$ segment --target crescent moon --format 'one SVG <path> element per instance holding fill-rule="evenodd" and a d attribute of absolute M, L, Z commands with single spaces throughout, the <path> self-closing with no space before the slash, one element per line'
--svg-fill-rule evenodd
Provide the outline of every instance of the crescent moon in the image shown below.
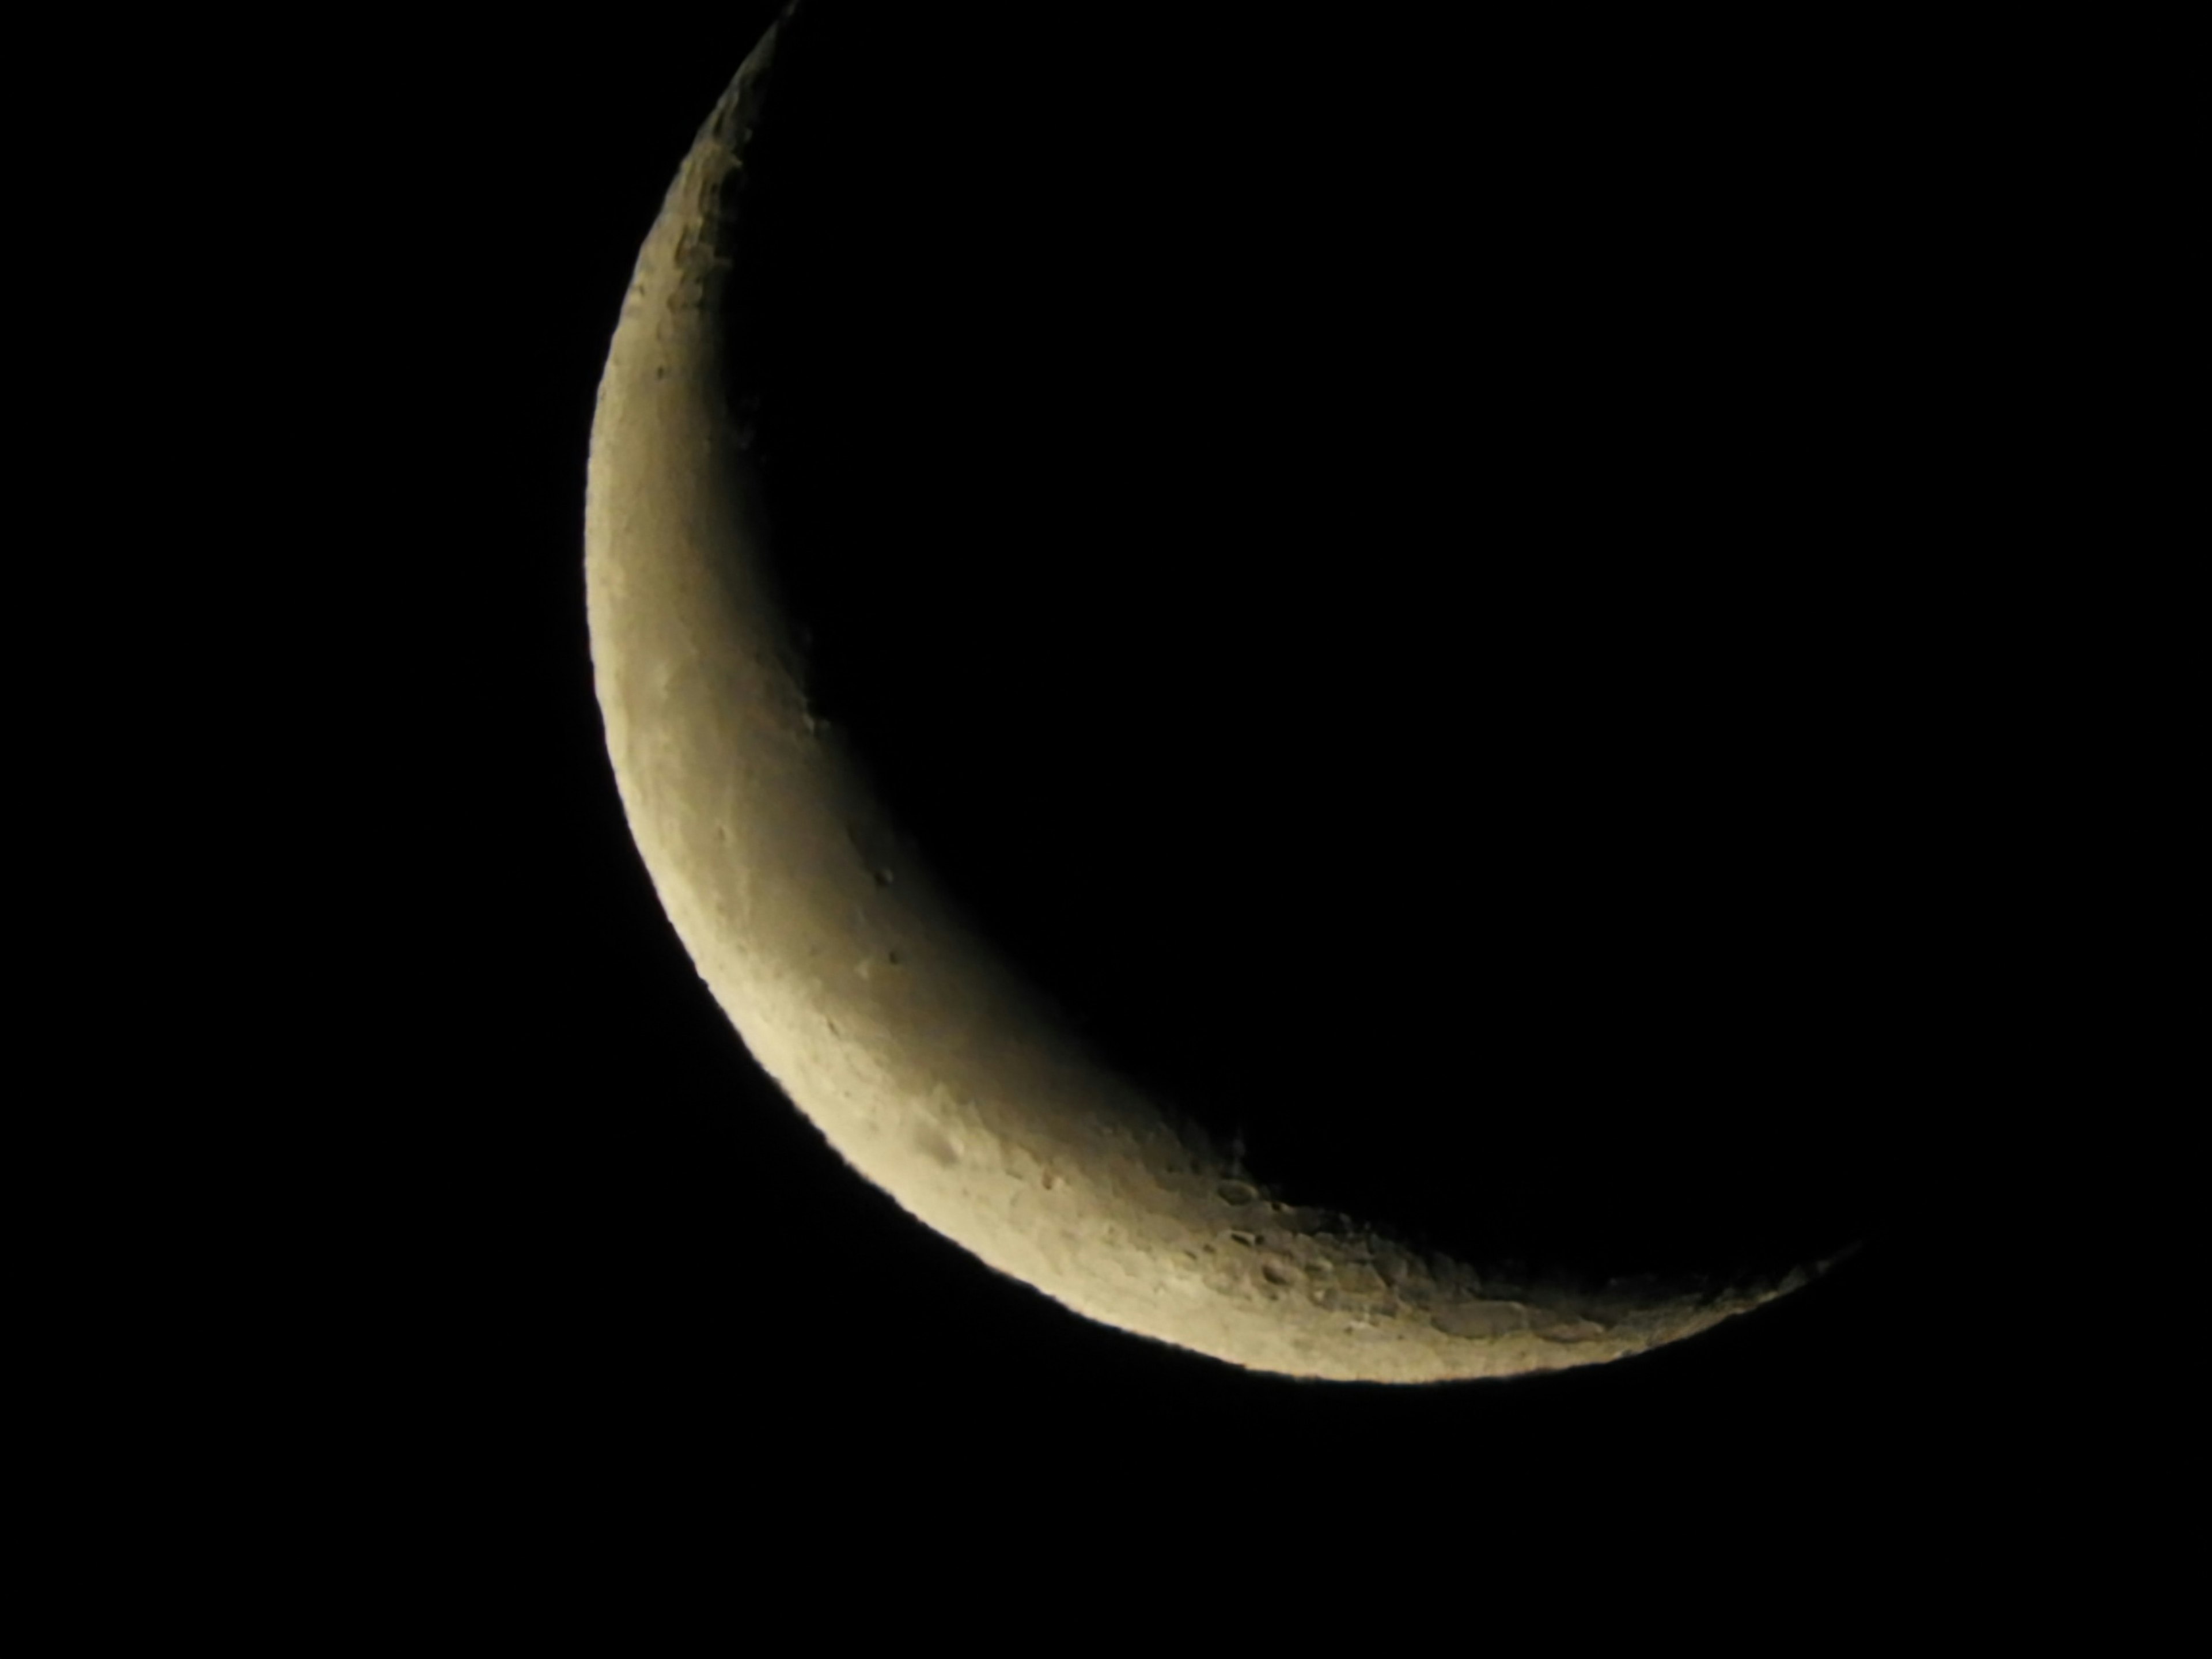
<path fill-rule="evenodd" d="M 588 620 L 597 694 L 627 821 L 666 913 L 706 983 L 760 1063 L 852 1167 L 933 1229 L 1083 1316 L 1243 1367 L 1303 1377 L 1391 1382 L 1506 1376 L 1609 1361 L 1691 1335 L 1795 1289 L 1828 1263 L 1717 1286 L 1615 1281 L 1596 1285 L 1418 1250 L 1376 1224 L 1273 1192 L 1209 1137 L 1096 1060 L 1062 1015 L 979 934 L 890 820 L 842 736 L 811 715 L 799 639 L 769 580 L 758 466 L 723 391 L 725 281 L 744 230 L 744 168 L 788 10 L 749 56 L 685 158 L 640 255 L 599 387 L 589 458 L 586 534 Z"/>

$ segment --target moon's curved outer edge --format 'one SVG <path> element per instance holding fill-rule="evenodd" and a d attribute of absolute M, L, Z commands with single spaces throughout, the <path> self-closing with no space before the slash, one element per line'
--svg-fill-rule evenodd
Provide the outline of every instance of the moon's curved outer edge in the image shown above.
<path fill-rule="evenodd" d="M 1608 1360 L 1698 1332 L 1803 1283 L 1812 1272 L 1692 1292 L 1649 1283 L 1544 1286 L 1411 1249 L 1340 1214 L 1281 1202 L 1188 1127 L 1091 1060 L 1060 1018 L 970 933 L 885 818 L 840 738 L 809 714 L 798 653 L 766 576 L 755 465 L 724 394 L 720 299 L 738 216 L 745 149 L 784 22 L 751 52 L 688 155 L 640 255 L 599 392 L 586 484 L 586 587 L 594 675 L 618 787 L 635 841 L 669 916 L 703 978 L 757 1058 L 843 1157 L 915 1216 L 990 1264 L 1090 1318 L 1246 1367 L 1309 1377 L 1397 1382 L 1506 1376 Z"/>

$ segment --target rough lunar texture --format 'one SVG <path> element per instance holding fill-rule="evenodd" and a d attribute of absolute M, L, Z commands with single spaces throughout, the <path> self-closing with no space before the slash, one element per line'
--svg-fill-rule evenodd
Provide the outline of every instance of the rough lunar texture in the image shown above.
<path fill-rule="evenodd" d="M 642 251 L 599 391 L 590 461 L 586 530 L 589 618 L 598 693 L 627 817 L 667 912 L 705 980 L 759 1060 L 845 1158 L 917 1217 L 988 1263 L 1096 1320 L 1243 1366 L 1309 1377 L 1402 1382 L 1505 1376 L 1607 1360 L 1697 1332 L 1791 1288 L 1810 1274 L 1696 1293 L 1638 1284 L 1553 1288 L 1409 1249 L 1344 1216 L 1287 1204 L 1088 1055 L 1057 1016 L 964 925 L 865 790 L 857 767 L 805 705 L 795 642 L 769 599 L 754 467 L 722 394 L 721 289 L 741 210 L 744 156 L 778 37 L 771 29 L 702 130 Z"/>

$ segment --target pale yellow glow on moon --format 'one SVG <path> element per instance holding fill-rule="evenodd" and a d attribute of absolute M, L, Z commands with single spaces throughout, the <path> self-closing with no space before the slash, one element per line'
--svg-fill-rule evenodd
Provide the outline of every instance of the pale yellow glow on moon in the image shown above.
<path fill-rule="evenodd" d="M 1256 1187 L 1220 1151 L 1094 1062 L 1059 1017 L 964 924 L 881 812 L 838 738 L 809 717 L 792 633 L 769 599 L 754 466 L 722 395 L 721 294 L 737 225 L 734 188 L 777 40 L 771 29 L 701 132 L 641 252 L 599 390 L 589 466 L 586 531 L 589 621 L 598 694 L 628 820 L 665 909 L 702 975 L 757 1059 L 845 1158 L 914 1215 L 991 1265 L 1095 1320 L 1250 1368 L 1310 1377 L 1403 1382 L 1506 1376 L 1613 1359 L 1695 1333 L 1803 1283 L 1810 1271 L 1695 1295 L 1620 1284 L 1589 1291 L 1511 1280 L 1474 1264 L 1413 1252 L 1342 1214 L 1297 1207 Z"/>

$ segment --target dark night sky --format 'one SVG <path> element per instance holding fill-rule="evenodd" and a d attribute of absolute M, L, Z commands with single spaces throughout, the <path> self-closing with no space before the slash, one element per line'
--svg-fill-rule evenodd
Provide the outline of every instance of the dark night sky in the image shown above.
<path fill-rule="evenodd" d="M 1550 1380 L 1398 1393 L 1256 1377 L 1091 1326 L 982 1268 L 859 1182 L 753 1066 L 664 921 L 623 823 L 592 700 L 580 562 L 584 459 L 596 378 L 634 256 L 676 164 L 769 9 L 732 5 L 705 32 L 665 41 L 650 9 L 595 26 L 362 49 L 391 67 L 301 262 L 344 261 L 343 362 L 382 414 L 347 452 L 356 607 L 386 639 L 350 810 L 380 849 L 357 904 L 375 1003 L 330 1011 L 301 1039 L 347 1055 L 347 1123 L 378 1193 L 345 1268 L 362 1315 L 343 1355 L 379 1403 L 360 1435 L 548 1515 L 704 1504 L 842 1481 L 872 1502 L 955 1474 L 979 1491 L 1252 1479 L 1382 1504 L 1458 1469 L 1601 1479 L 1651 1528 L 1689 1485 L 1698 1510 L 1843 1515 L 1869 1486 L 1942 1466 L 1972 1294 L 1924 1201 L 1978 1107 L 1963 1078 L 1989 1027 L 1960 955 L 1978 900 L 1958 689 L 1932 665 L 1971 574 L 1942 533 L 1960 450 L 1941 441 L 1957 364 L 1923 362 L 1908 420 L 1893 419 L 1896 341 L 1941 332 L 1961 280 L 1892 142 L 1812 146 L 1814 76 L 1786 41 L 1721 105 L 1650 71 L 1654 49 L 1710 64 L 1698 43 L 1446 42 L 1388 29 L 1350 45 L 1314 20 L 1139 34 L 1125 10 L 1072 6 L 1013 28 L 986 7 L 944 33 L 858 5 L 823 28 L 823 90 L 791 118 L 761 289 L 775 301 L 763 426 L 795 595 L 818 623 L 825 695 L 1000 922 L 1105 1032 L 1305 1177 L 1385 1194 L 1447 1231 L 1464 1194 L 1534 1249 L 1589 1221 L 1594 1260 L 1777 1249 L 1870 1217 L 1874 1244 L 1827 1284 L 1672 1352 Z M 1765 1034 L 1716 1066 L 1695 1011 L 1717 1005 Z M 1718 919 L 1692 947 L 1683 901 L 1649 896 L 1668 870 Z M 1218 1103 L 1233 1078 L 1293 1107 Z M 1558 939 L 1620 939 L 1593 969 Z M 1651 1205 L 1653 1170 L 1691 1196 Z"/>

